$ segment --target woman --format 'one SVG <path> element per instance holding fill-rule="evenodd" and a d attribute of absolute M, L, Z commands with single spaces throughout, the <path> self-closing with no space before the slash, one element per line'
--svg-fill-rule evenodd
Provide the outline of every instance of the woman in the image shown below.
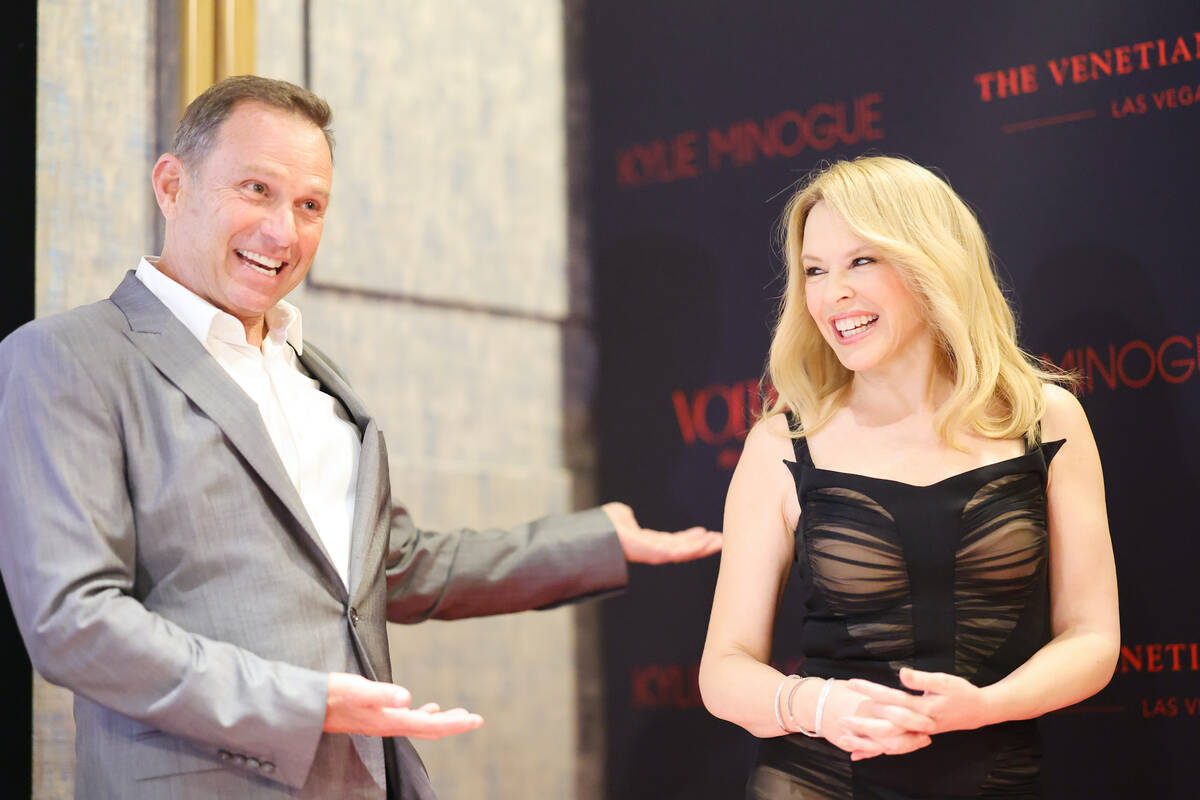
<path fill-rule="evenodd" d="M 767 369 L 778 396 L 749 435 L 726 500 L 724 549 L 700 674 L 701 691 L 708 710 L 764 739 L 748 785 L 748 798 L 1038 797 L 1038 742 L 1033 717 L 1081 701 L 1107 684 L 1119 650 L 1117 591 L 1098 452 L 1081 406 L 1016 346 L 1014 319 L 995 278 L 982 230 L 962 200 L 933 173 L 902 159 L 871 157 L 830 165 L 791 200 L 782 225 L 789 277 Z M 805 625 L 793 634 L 806 657 L 803 676 L 785 676 L 768 664 L 774 619 L 794 557 L 804 579 Z"/>

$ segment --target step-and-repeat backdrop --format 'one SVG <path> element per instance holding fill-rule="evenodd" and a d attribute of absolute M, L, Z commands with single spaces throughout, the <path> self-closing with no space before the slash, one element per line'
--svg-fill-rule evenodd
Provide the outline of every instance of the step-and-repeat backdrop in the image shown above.
<path fill-rule="evenodd" d="M 1123 649 L 1113 681 L 1101 695 L 1044 719 L 1046 792 L 1053 797 L 1193 797 L 1200 788 L 1200 401 L 1200 8 L 1193 2 L 842 3 L 691 0 L 596 0 L 587 7 L 587 75 L 590 85 L 590 213 L 601 353 L 599 418 L 603 496 L 629 501 L 648 525 L 667 528 L 699 523 L 719 528 L 727 484 L 758 405 L 758 385 L 782 280 L 771 233 L 793 184 L 822 160 L 871 153 L 903 155 L 939 170 L 978 213 L 1019 314 L 1024 347 L 1084 376 L 1082 395 L 1103 459 L 1121 590 Z M 695 681 L 718 563 L 634 570 L 629 592 L 604 604 L 608 795 L 614 799 L 739 797 L 756 744 L 748 734 L 705 713 Z M 775 662 L 788 670 L 803 658 L 793 642 L 801 620 L 787 598 L 776 631 Z"/>

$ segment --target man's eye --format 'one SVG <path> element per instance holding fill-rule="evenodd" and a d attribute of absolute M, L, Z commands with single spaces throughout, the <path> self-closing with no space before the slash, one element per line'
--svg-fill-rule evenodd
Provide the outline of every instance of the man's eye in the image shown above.
<path fill-rule="evenodd" d="M 252 182 L 249 186 L 250 190 L 255 193 L 260 194 L 265 194 L 266 190 L 266 186 L 264 184 L 257 182 Z"/>
<path fill-rule="evenodd" d="M 317 211 L 319 206 L 313 201 L 305 201 L 303 205 L 304 208 L 309 211 Z"/>

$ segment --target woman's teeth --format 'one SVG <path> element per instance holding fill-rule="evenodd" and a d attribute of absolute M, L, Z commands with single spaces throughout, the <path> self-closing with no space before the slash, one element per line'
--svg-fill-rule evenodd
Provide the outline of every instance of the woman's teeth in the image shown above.
<path fill-rule="evenodd" d="M 239 250 L 235 251 L 246 264 L 257 271 L 263 274 L 272 276 L 276 275 L 281 267 L 285 262 L 280 260 L 271 258 L 253 251 Z"/>
<path fill-rule="evenodd" d="M 842 318 L 835 321 L 834 324 L 839 336 L 843 338 L 848 338 L 862 333 L 878 320 L 878 315 L 862 315 L 858 316 Z"/>

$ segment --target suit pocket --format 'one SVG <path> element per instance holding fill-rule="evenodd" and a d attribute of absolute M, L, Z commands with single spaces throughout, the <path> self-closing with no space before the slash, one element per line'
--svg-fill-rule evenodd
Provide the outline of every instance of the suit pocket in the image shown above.
<path fill-rule="evenodd" d="M 139 781 L 184 774 L 220 770 L 225 768 L 215 752 L 210 755 L 181 739 L 158 730 L 150 730 L 135 736 L 133 751 L 130 761 L 130 768 L 134 779 Z"/>

